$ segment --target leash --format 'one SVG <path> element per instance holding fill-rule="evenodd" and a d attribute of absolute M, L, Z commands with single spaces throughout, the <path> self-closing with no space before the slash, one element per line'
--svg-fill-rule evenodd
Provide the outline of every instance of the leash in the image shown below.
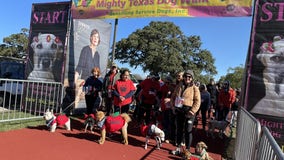
<path fill-rule="evenodd" d="M 61 104 L 60 113 L 65 113 L 65 111 L 75 104 L 75 101 L 73 101 L 73 102 L 69 104 L 66 108 L 62 110 L 62 106 Z"/>

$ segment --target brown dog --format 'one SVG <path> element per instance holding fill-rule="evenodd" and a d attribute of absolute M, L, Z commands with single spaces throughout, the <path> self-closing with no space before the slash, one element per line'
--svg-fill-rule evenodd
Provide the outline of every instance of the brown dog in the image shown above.
<path fill-rule="evenodd" d="M 105 116 L 105 113 L 101 111 L 98 111 L 96 114 L 97 126 L 100 128 L 101 132 L 101 136 L 98 142 L 100 144 L 104 144 L 107 132 L 112 133 L 121 130 L 124 141 L 123 139 L 123 144 L 128 145 L 128 139 L 127 130 L 128 124 L 131 120 L 131 119 L 128 114 L 124 113 L 117 116 Z"/>
<path fill-rule="evenodd" d="M 201 141 L 197 143 L 195 150 L 195 154 L 199 156 L 200 156 L 200 160 L 213 160 L 213 158 L 209 156 L 208 152 L 205 150 L 208 148 L 206 144 L 202 141 Z"/>

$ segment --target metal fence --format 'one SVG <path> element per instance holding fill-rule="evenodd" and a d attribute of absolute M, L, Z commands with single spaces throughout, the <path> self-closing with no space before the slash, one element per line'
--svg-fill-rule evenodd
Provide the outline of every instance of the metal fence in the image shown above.
<path fill-rule="evenodd" d="M 234 159 L 239 160 L 284 160 L 284 156 L 279 146 L 275 141 L 271 134 L 266 127 L 262 127 L 255 117 L 254 117 L 247 111 L 243 108 L 242 107 L 239 111 L 238 116 L 238 120 L 236 138 L 235 148 L 234 155 Z"/>
<path fill-rule="evenodd" d="M 284 160 L 284 155 L 282 151 L 277 143 L 273 137 L 270 133 L 267 127 L 263 127 L 260 139 L 259 147 L 256 155 L 256 159 L 259 160 Z"/>
<path fill-rule="evenodd" d="M 59 113 L 61 107 L 63 96 L 63 87 L 62 83 L 54 82 L 47 82 L 24 80 L 0 79 L 0 122 L 4 122 L 11 121 L 29 119 L 38 118 L 42 116 L 44 111 L 48 108 L 52 108 Z"/>

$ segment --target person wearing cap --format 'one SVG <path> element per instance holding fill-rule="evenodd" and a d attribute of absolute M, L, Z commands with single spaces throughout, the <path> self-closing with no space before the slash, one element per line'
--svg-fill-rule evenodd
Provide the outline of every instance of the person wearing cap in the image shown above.
<path fill-rule="evenodd" d="M 175 155 L 180 155 L 181 151 L 181 144 L 184 136 L 186 149 L 189 151 L 193 139 L 192 130 L 196 112 L 199 110 L 201 102 L 201 98 L 199 89 L 194 83 L 194 74 L 192 70 L 186 70 L 183 75 L 183 81 L 177 85 L 171 97 L 171 101 L 173 108 L 172 108 L 176 115 L 176 119 L 177 141 L 177 146 L 176 150 L 172 151 L 171 153 Z"/>
<path fill-rule="evenodd" d="M 118 71 L 117 65 L 114 63 L 113 62 L 109 72 L 106 74 L 103 80 L 103 91 L 104 105 L 106 113 L 106 115 L 110 115 L 113 110 L 113 95 L 112 95 L 114 87 L 113 89 L 113 87 L 115 83 L 119 78 L 120 80 L 120 73 Z"/>

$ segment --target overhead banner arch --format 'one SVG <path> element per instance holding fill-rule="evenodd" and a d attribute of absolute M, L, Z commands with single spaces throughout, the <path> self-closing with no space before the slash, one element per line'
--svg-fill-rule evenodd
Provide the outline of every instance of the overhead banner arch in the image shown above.
<path fill-rule="evenodd" d="M 75 19 L 102 18 L 124 18 L 147 17 L 230 17 L 251 16 L 252 10 L 252 0 L 72 0 L 72 8 L 71 6 L 72 17 Z"/>

